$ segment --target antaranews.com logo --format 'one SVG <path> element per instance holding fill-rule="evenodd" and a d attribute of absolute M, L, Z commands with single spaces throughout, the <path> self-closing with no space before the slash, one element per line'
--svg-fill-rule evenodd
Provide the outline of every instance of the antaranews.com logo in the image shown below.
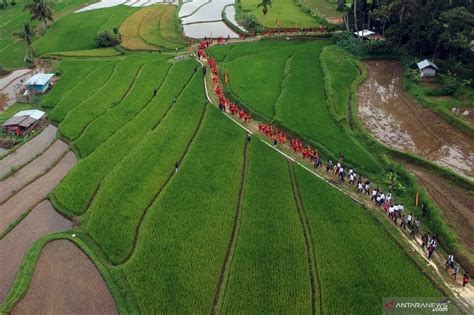
<path fill-rule="evenodd" d="M 461 314 L 454 305 L 453 306 L 449 299 L 423 298 L 384 298 L 383 303 L 382 314 L 388 314 L 434 314 L 438 313 L 441 314 Z"/>

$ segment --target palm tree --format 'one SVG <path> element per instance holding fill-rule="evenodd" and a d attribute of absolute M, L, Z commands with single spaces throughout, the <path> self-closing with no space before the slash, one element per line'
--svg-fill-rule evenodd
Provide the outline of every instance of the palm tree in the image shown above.
<path fill-rule="evenodd" d="M 26 53 L 25 51 L 24 61 L 32 61 L 34 57 L 34 52 L 35 54 L 34 48 L 32 44 L 32 42 L 34 34 L 33 28 L 29 22 L 24 22 L 22 26 L 20 31 L 16 33 L 15 34 L 26 42 L 27 46 Z"/>
<path fill-rule="evenodd" d="M 53 21 L 53 2 L 49 0 L 33 0 L 25 5 L 25 9 L 29 10 L 31 14 L 31 19 L 33 20 L 35 19 L 41 21 L 43 30 L 43 32 L 46 31 L 47 25 L 47 21 Z"/>
<path fill-rule="evenodd" d="M 271 5 L 271 0 L 262 0 L 262 2 L 257 5 L 257 8 L 263 7 L 262 11 L 265 17 L 265 15 L 266 15 L 268 11 L 268 7 L 271 7 L 272 3 Z"/>

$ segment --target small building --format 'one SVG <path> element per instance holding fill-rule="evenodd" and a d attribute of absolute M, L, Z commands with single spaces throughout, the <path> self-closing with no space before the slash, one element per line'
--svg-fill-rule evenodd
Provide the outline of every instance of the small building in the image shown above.
<path fill-rule="evenodd" d="M 363 38 L 365 40 L 380 40 L 385 41 L 385 38 L 381 35 L 369 30 L 366 29 L 361 31 L 355 32 L 354 33 L 355 36 Z"/>
<path fill-rule="evenodd" d="M 55 74 L 51 74 L 39 73 L 34 75 L 24 83 L 27 89 L 28 90 L 34 94 L 42 94 L 46 92 L 50 85 L 51 80 Z"/>
<path fill-rule="evenodd" d="M 435 77 L 438 67 L 432 62 L 426 59 L 422 61 L 417 63 L 417 66 L 420 71 L 420 74 L 421 78 L 430 78 Z"/>
<path fill-rule="evenodd" d="M 39 121 L 45 117 L 45 112 L 38 110 L 24 110 L 26 111 L 21 111 L 16 114 L 8 120 L 4 122 L 2 126 L 6 132 L 13 133 L 18 136 L 27 134 L 36 127 Z"/>

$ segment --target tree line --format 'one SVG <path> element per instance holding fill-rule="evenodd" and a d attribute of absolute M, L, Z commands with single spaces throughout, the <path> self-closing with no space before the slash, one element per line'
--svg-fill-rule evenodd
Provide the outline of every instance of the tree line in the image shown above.
<path fill-rule="evenodd" d="M 450 68 L 464 76 L 474 76 L 474 66 L 472 62 L 474 55 L 474 0 L 353 0 L 350 7 L 345 5 L 345 1 L 341 0 L 337 2 L 341 9 L 348 11 L 344 19 L 347 30 L 352 31 L 359 31 L 366 28 L 384 35 L 391 44 L 406 49 L 410 54 L 429 57 L 435 60 L 441 60 L 450 64 Z"/>

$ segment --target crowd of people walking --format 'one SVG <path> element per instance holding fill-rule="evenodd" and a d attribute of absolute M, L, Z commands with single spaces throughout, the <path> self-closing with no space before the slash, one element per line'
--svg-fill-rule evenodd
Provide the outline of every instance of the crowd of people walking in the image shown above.
<path fill-rule="evenodd" d="M 340 152 L 339 159 L 335 165 L 331 159 L 326 163 L 326 172 L 331 173 L 338 178 L 340 183 L 345 183 L 347 178 L 349 184 L 355 187 L 357 193 L 369 196 L 376 207 L 380 208 L 395 225 L 404 230 L 408 230 L 411 237 L 418 243 L 417 237 L 420 232 L 420 218 L 415 217 L 413 213 L 405 210 L 405 206 L 400 202 L 394 202 L 391 190 L 387 192 L 382 191 L 378 186 L 371 190 L 371 182 L 367 176 L 365 179 L 352 168 L 344 166 L 344 155 Z M 290 144 L 289 145 L 294 154 L 301 155 L 302 160 L 307 160 L 312 164 L 315 169 L 324 167 L 317 148 L 312 148 L 308 145 L 304 146 L 302 141 L 297 138 L 291 138 L 283 131 L 274 126 L 267 124 L 259 123 L 258 128 L 259 132 L 267 137 L 273 142 L 273 146 Z M 206 60 L 211 70 L 211 79 L 213 83 L 213 91 L 219 100 L 219 109 L 231 115 L 238 115 L 239 119 L 247 123 L 251 123 L 251 115 L 224 96 L 224 90 L 219 86 L 219 81 L 217 64 L 214 59 L 207 55 L 206 50 L 214 41 L 211 39 L 205 39 L 199 45 L 197 55 L 200 60 Z M 421 237 L 421 243 L 419 243 L 428 260 L 432 260 L 434 252 L 438 249 L 438 235 L 425 232 Z M 451 270 L 451 275 L 455 281 L 461 269 L 459 263 L 455 261 L 453 254 L 449 254 L 446 263 L 446 271 Z M 463 287 L 467 285 L 471 279 L 469 275 L 466 271 L 463 276 L 462 283 Z M 425 217 L 428 211 L 426 205 L 422 203 L 422 216 Z M 218 39 L 216 43 L 224 43 L 223 39 Z M 207 71 L 205 66 L 202 73 L 205 75 Z"/>

